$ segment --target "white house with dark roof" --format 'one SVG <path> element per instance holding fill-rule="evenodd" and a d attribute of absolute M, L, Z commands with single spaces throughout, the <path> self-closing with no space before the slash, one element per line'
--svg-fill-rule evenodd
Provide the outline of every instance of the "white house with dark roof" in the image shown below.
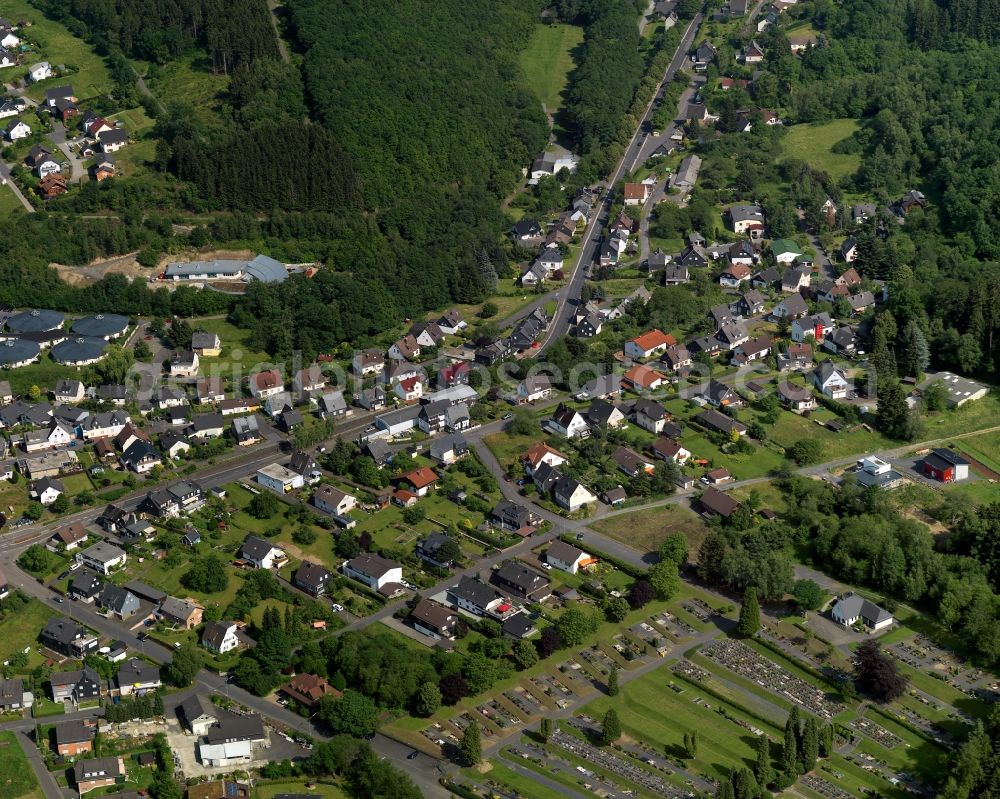
<path fill-rule="evenodd" d="M 341 568 L 344 575 L 361 583 L 376 591 L 381 591 L 391 585 L 400 585 L 402 581 L 402 568 L 400 564 L 370 553 L 366 553 L 343 563 Z"/>
<path fill-rule="evenodd" d="M 894 618 L 892 614 L 874 603 L 855 593 L 849 592 L 836 600 L 831 609 L 831 618 L 838 623 L 848 627 L 860 622 L 874 632 L 884 629 L 892 625 Z"/>
<path fill-rule="evenodd" d="M 100 541 L 83 551 L 76 554 L 75 558 L 77 562 L 92 569 L 100 574 L 107 575 L 124 566 L 128 557 L 125 551 L 118 547 L 105 541 Z"/>
<path fill-rule="evenodd" d="M 256 568 L 267 569 L 278 567 L 288 560 L 284 550 L 257 536 L 250 535 L 245 539 L 237 557 Z"/>

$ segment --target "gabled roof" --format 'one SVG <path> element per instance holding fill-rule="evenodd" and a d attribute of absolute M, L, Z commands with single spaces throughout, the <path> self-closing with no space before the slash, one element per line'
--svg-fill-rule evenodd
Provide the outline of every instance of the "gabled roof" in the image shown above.
<path fill-rule="evenodd" d="M 400 476 L 399 479 L 412 485 L 418 489 L 426 487 L 431 485 L 439 479 L 434 470 L 428 467 L 420 467 Z"/>

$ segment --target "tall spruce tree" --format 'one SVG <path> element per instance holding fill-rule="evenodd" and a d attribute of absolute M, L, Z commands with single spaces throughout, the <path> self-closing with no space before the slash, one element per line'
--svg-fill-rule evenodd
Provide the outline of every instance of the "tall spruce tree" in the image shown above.
<path fill-rule="evenodd" d="M 760 786 L 765 786 L 773 780 L 773 770 L 771 764 L 771 741 L 765 733 L 758 737 L 756 747 L 756 758 L 754 768 L 754 775 L 757 781 Z"/>
<path fill-rule="evenodd" d="M 757 594 L 757 589 L 751 585 L 745 592 L 738 623 L 736 629 L 737 634 L 743 637 L 753 637 L 760 630 L 760 609 Z"/>
<path fill-rule="evenodd" d="M 815 768 L 816 762 L 819 755 L 819 740 L 818 727 L 815 719 L 811 716 L 807 716 L 803 729 L 800 756 L 800 761 L 803 772 L 810 772 Z"/>

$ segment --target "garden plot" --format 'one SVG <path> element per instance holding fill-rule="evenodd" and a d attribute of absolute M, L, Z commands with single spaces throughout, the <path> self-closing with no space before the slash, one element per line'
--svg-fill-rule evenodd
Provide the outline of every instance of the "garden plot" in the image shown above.
<path fill-rule="evenodd" d="M 752 681 L 775 694 L 785 697 L 827 721 L 844 710 L 844 705 L 827 699 L 823 690 L 794 675 L 778 664 L 768 659 L 741 641 L 723 639 L 710 642 L 701 650 L 704 655 L 735 673 Z"/>
<path fill-rule="evenodd" d="M 440 723 L 434 723 L 421 731 L 421 735 L 436 745 L 443 746 L 447 740 L 457 745 L 459 742 L 457 737 Z"/>
<path fill-rule="evenodd" d="M 807 775 L 802 778 L 802 784 L 812 790 L 821 795 L 827 799 L 854 799 L 854 797 L 848 792 L 820 777 L 813 775 Z"/>
<path fill-rule="evenodd" d="M 544 709 L 536 699 L 521 686 L 516 686 L 502 694 L 508 701 L 522 712 L 529 716 L 539 715 L 543 713 Z"/>
<path fill-rule="evenodd" d="M 638 785 L 658 795 L 676 799 L 686 796 L 688 792 L 679 789 L 670 784 L 658 775 L 634 763 L 622 756 L 606 749 L 596 747 L 561 730 L 555 730 L 550 739 L 550 743 L 585 761 Z"/>
<path fill-rule="evenodd" d="M 651 621 L 665 629 L 670 635 L 678 640 L 682 640 L 696 635 L 696 630 L 684 621 L 668 611 L 664 612 L 652 617 Z"/>
<path fill-rule="evenodd" d="M 682 602 L 682 608 L 691 614 L 700 621 L 706 623 L 710 623 L 716 612 L 712 607 L 702 600 L 698 598 L 692 598 Z"/>
<path fill-rule="evenodd" d="M 630 628 L 629 632 L 644 642 L 653 649 L 662 657 L 666 656 L 672 649 L 675 642 L 673 638 L 669 637 L 661 630 L 652 626 L 646 622 L 641 622 Z"/>
<path fill-rule="evenodd" d="M 502 731 L 509 732 L 516 726 L 521 724 L 521 720 L 514 715 L 498 701 L 494 699 L 486 702 L 476 707 L 475 710 L 482 715 L 496 726 Z"/>
<path fill-rule="evenodd" d="M 646 654 L 644 646 L 639 644 L 626 635 L 619 633 L 612 637 L 612 647 L 627 661 L 631 662 L 643 658 Z"/>
<path fill-rule="evenodd" d="M 579 655 L 598 670 L 602 676 L 606 676 L 612 671 L 618 669 L 618 665 L 604 652 L 595 646 L 593 648 L 582 650 Z"/>
<path fill-rule="evenodd" d="M 863 717 L 858 717 L 853 719 L 849 722 L 849 726 L 865 735 L 887 749 L 895 748 L 903 743 L 902 739 L 875 723 Z"/>

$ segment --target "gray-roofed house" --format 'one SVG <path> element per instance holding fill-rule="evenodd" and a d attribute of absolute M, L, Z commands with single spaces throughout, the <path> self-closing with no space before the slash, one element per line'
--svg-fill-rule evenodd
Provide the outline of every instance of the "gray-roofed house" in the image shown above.
<path fill-rule="evenodd" d="M 313 596 L 320 596 L 325 593 L 328 582 L 334 575 L 319 564 L 304 560 L 293 575 L 293 584 L 297 587 Z"/>
<path fill-rule="evenodd" d="M 159 610 L 161 616 L 169 623 L 182 629 L 194 629 L 202 622 L 204 609 L 199 605 L 189 600 L 176 598 L 172 596 L 167 596 L 162 600 Z"/>
<path fill-rule="evenodd" d="M 180 704 L 179 708 L 186 724 L 193 734 L 199 737 L 208 733 L 209 728 L 218 722 L 219 710 L 201 694 L 195 693 Z"/>
<path fill-rule="evenodd" d="M 860 622 L 873 631 L 879 631 L 892 625 L 894 618 L 892 614 L 874 603 L 855 593 L 849 592 L 837 599 L 831 609 L 831 618 L 838 623 L 848 627 Z"/>
<path fill-rule="evenodd" d="M 143 695 L 148 692 L 154 691 L 162 686 L 159 667 L 138 658 L 132 658 L 122 664 L 114 681 L 115 685 L 120 696 Z"/>
<path fill-rule="evenodd" d="M 490 582 L 500 590 L 516 598 L 539 602 L 545 599 L 551 593 L 550 588 L 551 582 L 547 576 L 516 560 L 508 560 L 491 573 Z"/>
<path fill-rule="evenodd" d="M 97 605 L 121 619 L 129 618 L 139 611 L 140 605 L 138 598 L 128 590 L 109 582 L 104 587 L 97 600 Z"/>

